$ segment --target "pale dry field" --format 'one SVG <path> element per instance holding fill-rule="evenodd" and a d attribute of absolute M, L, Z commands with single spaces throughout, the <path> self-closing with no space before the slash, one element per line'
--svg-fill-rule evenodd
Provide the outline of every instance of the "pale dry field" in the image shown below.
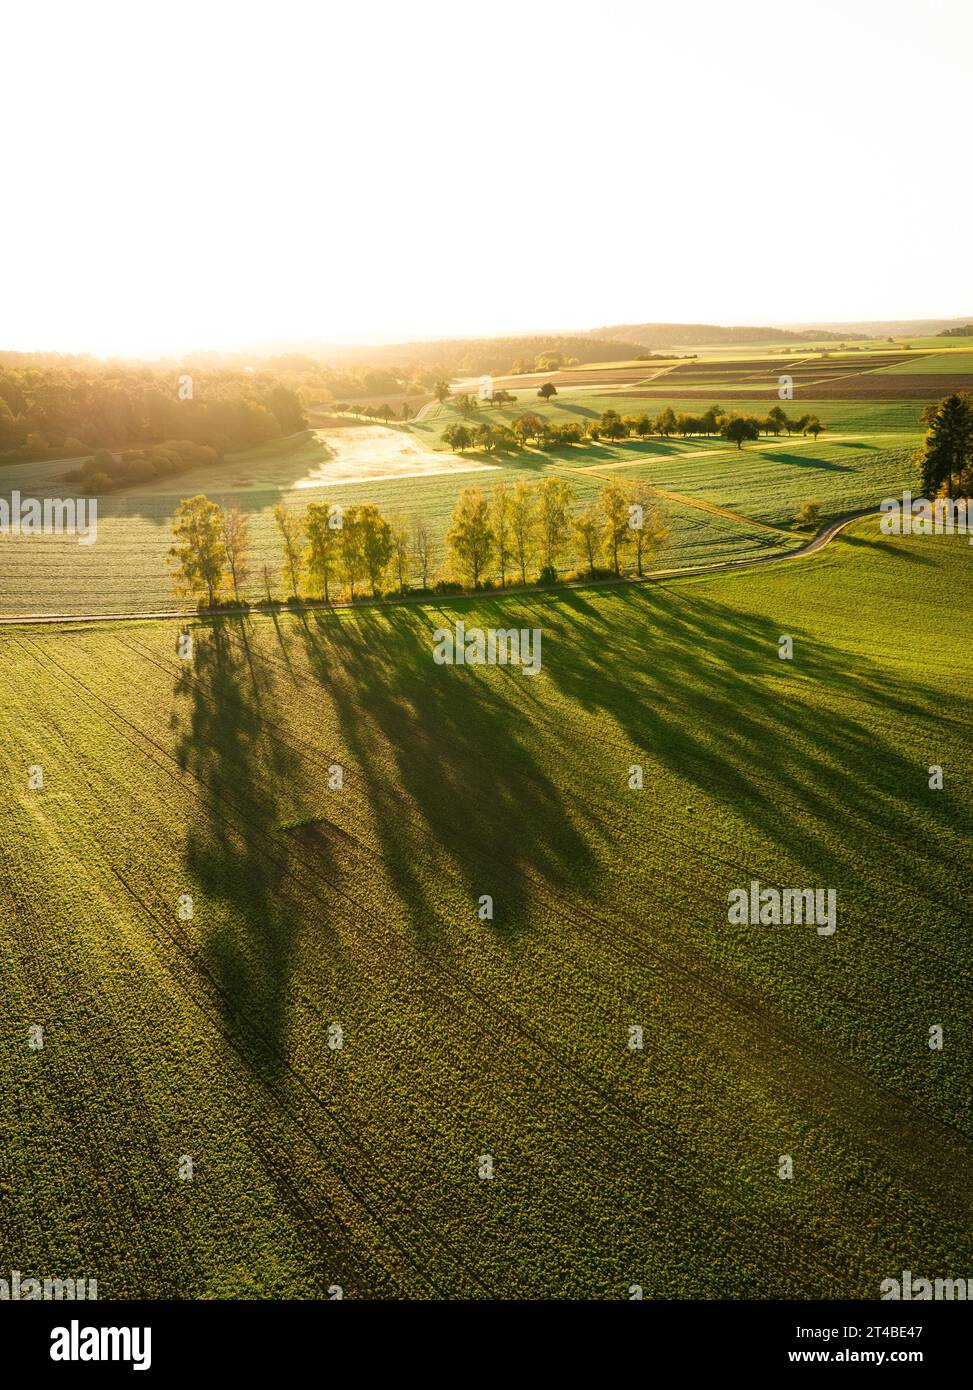
<path fill-rule="evenodd" d="M 402 431 L 378 425 L 315 431 L 316 436 L 328 449 L 331 456 L 293 484 L 294 489 L 316 488 L 322 486 L 465 472 L 497 471 L 494 465 L 471 461 L 452 453 L 427 450 L 414 437 Z"/>

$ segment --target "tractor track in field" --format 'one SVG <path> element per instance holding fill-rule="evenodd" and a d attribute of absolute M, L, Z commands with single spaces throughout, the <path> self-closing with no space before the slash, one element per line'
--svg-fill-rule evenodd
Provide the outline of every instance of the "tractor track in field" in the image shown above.
<path fill-rule="evenodd" d="M 817 553 L 828 545 L 848 526 L 861 519 L 878 514 L 877 507 L 870 507 L 835 519 L 824 526 L 812 537 L 793 550 L 673 569 L 659 570 L 641 577 L 628 575 L 548 586 L 530 585 L 514 589 L 483 591 L 471 594 L 443 594 L 333 602 L 329 604 L 280 604 L 273 610 L 257 607 L 208 611 L 199 609 L 139 612 L 63 614 L 29 614 L 0 616 L 0 627 L 46 626 L 131 621 L 204 621 L 276 614 L 357 610 L 368 608 L 388 609 L 400 606 L 441 606 L 458 602 L 515 598 L 525 595 L 551 594 L 617 587 L 622 585 L 656 583 L 736 571 L 803 558 Z M 783 529 L 752 520 L 732 511 L 679 494 L 680 502 L 708 513 L 716 512 L 753 526 L 778 531 Z M 553 470 L 572 476 L 580 470 Z M 651 489 L 664 497 L 664 491 Z"/>
<path fill-rule="evenodd" d="M 808 1040 L 782 1026 L 779 1017 L 769 1015 L 762 1007 L 754 1008 L 754 999 L 742 999 L 737 991 L 728 990 L 713 979 L 708 970 L 700 973 L 699 966 L 675 960 L 662 952 L 643 935 L 635 936 L 631 930 L 619 929 L 619 923 L 607 924 L 572 900 L 565 899 L 555 891 L 553 899 L 548 887 L 539 894 L 549 909 L 587 919 L 587 929 L 617 949 L 620 935 L 625 938 L 629 948 L 624 954 L 635 964 L 646 965 L 645 956 L 653 958 L 657 969 L 681 976 L 695 987 L 717 997 L 717 1008 L 726 1016 L 728 1008 L 732 1013 L 749 1015 L 760 1033 L 773 1035 L 780 1049 L 807 1051 Z M 629 1112 L 625 1101 L 613 1092 L 607 1091 L 592 1078 L 580 1074 L 533 1034 L 507 1006 L 487 999 L 453 971 L 445 969 L 441 960 L 420 949 L 436 973 L 447 976 L 457 988 L 486 1010 L 487 1016 L 504 1021 L 515 1029 L 522 1039 L 540 1050 L 560 1069 L 567 1068 L 573 1071 L 575 1081 L 607 1103 L 625 1124 L 639 1123 L 639 1117 Z M 867 1107 L 883 1113 L 890 1101 L 898 1104 L 900 1114 L 904 1099 L 871 1076 L 861 1074 L 848 1066 L 842 1057 L 831 1055 L 828 1060 L 830 1075 L 839 1070 L 845 1073 L 845 1094 L 839 1110 L 843 1112 L 843 1123 L 855 1129 L 862 1100 L 868 1095 Z M 969 1160 L 969 1141 L 965 1135 L 937 1117 L 925 1115 L 910 1101 L 905 1101 L 911 1125 L 919 1133 L 926 1133 L 931 1123 L 954 1147 L 958 1142 L 964 1152 L 963 1157 Z M 121 715 L 70 671 L 64 670 L 65 674 L 91 697 L 103 704 L 119 719 L 171 760 L 170 755 L 134 724 Z M 342 897 L 348 899 L 360 914 L 377 922 L 383 920 L 372 909 L 355 901 L 323 874 L 305 861 L 304 867 Z M 922 1188 L 921 1161 L 914 1165 L 895 1163 L 901 1177 Z M 240 808 L 226 798 L 213 793 L 206 783 L 192 774 L 210 796 L 228 804 L 240 815 Z M 637 924 L 631 913 L 623 910 L 622 915 L 627 927 L 636 928 Z M 480 849 L 476 857 L 502 868 L 498 862 Z M 819 1104 L 826 1100 L 809 1080 L 807 1085 Z M 319 896 L 310 884 L 304 883 L 311 896 Z M 521 1061 L 536 1074 L 536 1069 L 522 1056 Z M 269 841 L 272 837 L 263 831 L 256 832 Z M 374 853 L 369 846 L 362 846 L 368 853 Z M 258 828 L 248 826 L 250 835 Z M 831 1105 L 836 1097 L 829 1091 Z M 579 1108 L 576 1099 L 568 1102 Z M 682 1157 L 685 1162 L 685 1149 L 681 1148 Z M 376 949 L 380 954 L 381 944 L 377 943 Z"/>

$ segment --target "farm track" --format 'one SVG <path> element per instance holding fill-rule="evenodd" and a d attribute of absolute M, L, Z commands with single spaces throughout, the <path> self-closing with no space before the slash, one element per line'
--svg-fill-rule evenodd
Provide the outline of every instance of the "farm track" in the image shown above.
<path fill-rule="evenodd" d="M 582 914 L 588 918 L 590 927 L 599 929 L 603 935 L 610 930 L 614 941 L 617 946 L 617 925 L 610 926 L 593 914 L 587 913 L 582 909 Z M 712 992 L 713 978 L 702 977 L 697 973 L 687 976 L 684 967 L 679 967 L 685 978 L 691 978 L 697 998 L 700 984 L 706 990 Z M 637 960 L 639 951 L 645 950 L 645 942 L 643 937 L 636 938 L 629 932 L 625 932 L 629 945 L 636 948 L 635 955 L 629 958 Z M 730 1003 L 735 1014 L 741 1010 L 740 996 L 734 996 L 724 993 L 724 1003 Z M 791 1036 L 786 1038 L 788 1045 L 794 1048 L 805 1050 L 807 1046 L 807 1040 Z M 561 900 L 554 904 L 560 908 L 566 907 L 576 917 L 579 911 L 577 902 L 572 901 L 566 904 Z M 847 1079 L 853 1083 L 856 1089 L 861 1089 L 861 1076 L 847 1068 L 848 1075 Z M 672 971 L 673 965 L 671 958 L 664 958 L 656 951 L 656 961 Z M 851 1101 L 852 1112 L 857 1117 L 861 1096 Z M 889 1094 L 901 1108 L 902 1097 L 893 1092 Z M 829 1071 L 833 1076 L 835 1059 L 829 1058 L 828 1067 Z M 480 1001 L 487 1009 L 496 1008 L 480 997 Z M 625 914 L 629 927 L 635 925 L 630 914 Z M 916 1119 L 916 1128 L 921 1128 L 927 1121 Z M 741 1003 L 744 1009 L 748 1009 L 752 1002 L 745 1000 Z M 777 1042 L 781 1041 L 779 1024 L 776 1030 Z M 461 986 L 469 991 L 469 987 L 464 985 L 462 981 L 457 981 Z M 626 1123 L 631 1123 L 632 1116 L 626 1116 Z M 506 1021 L 509 1025 L 512 1020 L 508 1017 Z M 543 1046 L 534 1038 L 536 1044 Z M 875 1083 L 870 1083 L 872 1090 Z M 441 962 L 434 962 L 441 966 Z M 545 1049 L 550 1057 L 549 1050 Z M 752 1007 L 748 1011 L 752 1012 Z"/>

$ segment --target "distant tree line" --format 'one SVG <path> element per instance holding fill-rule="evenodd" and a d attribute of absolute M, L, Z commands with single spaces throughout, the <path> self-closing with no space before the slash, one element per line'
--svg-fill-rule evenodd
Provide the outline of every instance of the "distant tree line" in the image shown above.
<path fill-rule="evenodd" d="M 362 595 L 448 593 L 506 588 L 513 584 L 556 583 L 565 564 L 576 563 L 578 576 L 621 575 L 631 569 L 640 577 L 649 558 L 670 535 L 650 489 L 643 484 L 608 480 L 595 500 L 578 511 L 572 483 L 552 475 L 536 483 L 498 481 L 487 495 L 477 486 L 464 488 L 457 499 L 445 540 L 446 564 L 439 574 L 433 572 L 433 538 L 424 516 L 386 518 L 374 503 L 342 507 L 313 501 L 300 511 L 279 504 L 272 510 L 280 545 L 280 576 L 293 604 L 308 598 L 330 603 L 341 593 L 353 601 Z M 225 602 L 240 604 L 253 576 L 249 517 L 236 505 L 224 508 L 201 493 L 178 504 L 169 554 L 178 590 L 211 608 Z M 275 574 L 265 565 L 259 578 L 268 605 L 274 603 Z"/>
<path fill-rule="evenodd" d="M 607 362 L 631 360 L 645 348 L 634 339 L 606 338 L 600 334 L 578 333 L 412 342 L 379 347 L 350 347 L 328 351 L 333 368 L 348 370 L 387 368 L 401 374 L 431 372 L 447 377 L 478 377 L 487 373 L 497 377 L 521 371 L 548 371 L 582 362 Z"/>
<path fill-rule="evenodd" d="M 556 336 L 408 343 L 391 347 L 331 349 L 332 361 L 326 362 L 306 353 L 281 354 L 266 359 L 262 365 L 288 382 L 304 406 L 328 406 L 338 411 L 344 406 L 362 413 L 387 401 L 391 414 L 406 418 L 396 397 L 427 399 L 439 381 L 458 377 L 501 376 L 540 372 L 551 372 L 591 361 L 628 360 L 641 350 L 635 343 L 605 342 L 582 336 Z"/>
<path fill-rule="evenodd" d="M 779 406 L 773 407 L 766 417 L 728 413 L 719 405 L 713 405 L 701 415 L 678 414 L 669 406 L 657 414 L 623 415 L 612 409 L 605 410 L 598 420 L 557 422 L 528 411 L 508 424 L 487 422 L 474 426 L 454 421 L 443 432 L 441 438 L 448 447 L 461 453 L 471 448 L 478 448 L 490 453 L 519 451 L 531 445 L 543 449 L 600 440 L 616 442 L 629 437 L 711 436 L 720 435 L 741 447 L 745 441 L 757 439 L 761 433 L 778 436 L 782 433 L 817 436 L 826 428 L 815 415 L 806 413 L 793 419 Z"/>
<path fill-rule="evenodd" d="M 177 439 L 221 451 L 252 446 L 306 428 L 305 412 L 296 394 L 272 374 L 92 364 L 85 366 L 0 368 L 0 456 L 10 458 L 93 453 L 100 449 L 151 448 Z"/>
<path fill-rule="evenodd" d="M 838 341 L 843 335 L 839 332 L 819 329 L 787 330 L 772 327 L 730 326 L 707 324 L 682 324 L 642 323 L 616 325 L 592 330 L 592 337 L 615 339 L 620 338 L 640 344 L 640 351 L 646 348 L 657 349 L 678 346 L 721 343 L 726 344 L 756 345 L 771 342 L 801 343 L 811 341 Z"/>

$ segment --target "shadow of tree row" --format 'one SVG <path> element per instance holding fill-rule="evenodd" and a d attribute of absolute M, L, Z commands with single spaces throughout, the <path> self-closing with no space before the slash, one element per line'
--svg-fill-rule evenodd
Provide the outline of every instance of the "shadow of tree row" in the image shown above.
<path fill-rule="evenodd" d="M 571 727 L 607 715 L 634 748 L 717 801 L 798 862 L 813 864 L 820 883 L 844 882 L 856 873 L 866 833 L 915 850 L 910 866 L 917 891 L 940 892 L 943 868 L 915 843 L 917 824 L 955 833 L 957 810 L 947 791 L 930 796 L 919 756 L 887 732 L 899 719 L 968 730 L 973 699 L 955 699 L 947 710 L 935 686 L 895 679 L 887 669 L 791 626 L 796 660 L 778 660 L 779 627 L 766 616 L 731 607 L 698 586 L 631 586 L 594 600 L 581 592 L 456 603 L 448 611 L 425 608 L 363 609 L 340 617 L 314 612 L 259 627 L 247 619 L 224 620 L 198 639 L 195 669 L 182 672 L 175 689 L 180 762 L 210 788 L 185 845 L 186 868 L 203 893 L 223 903 L 225 923 L 207 939 L 207 958 L 224 992 L 242 1014 L 267 1019 L 270 1035 L 279 1042 L 298 923 L 289 909 L 284 860 L 265 853 L 259 836 L 277 836 L 291 784 L 302 778 L 312 794 L 322 774 L 267 729 L 287 700 L 324 701 L 333 713 L 348 755 L 353 789 L 370 814 L 396 904 L 423 947 L 450 952 L 455 898 L 441 891 L 429 864 L 439 861 L 468 896 L 472 915 L 480 893 L 491 893 L 498 911 L 492 930 L 511 944 L 529 927 L 533 884 L 538 877 L 559 893 L 598 893 L 603 869 L 572 805 L 584 788 L 563 788 L 551 774 L 550 724 L 529 718 L 548 681 L 571 711 Z M 459 616 L 482 626 L 536 626 L 543 630 L 543 674 L 534 681 L 515 669 L 493 672 L 434 664 L 431 633 Z M 241 833 L 228 806 L 242 808 L 252 832 Z M 884 719 L 865 723 L 866 705 L 880 705 Z M 324 838 L 313 845 L 336 873 Z M 806 698 L 810 687 L 835 699 Z"/>

